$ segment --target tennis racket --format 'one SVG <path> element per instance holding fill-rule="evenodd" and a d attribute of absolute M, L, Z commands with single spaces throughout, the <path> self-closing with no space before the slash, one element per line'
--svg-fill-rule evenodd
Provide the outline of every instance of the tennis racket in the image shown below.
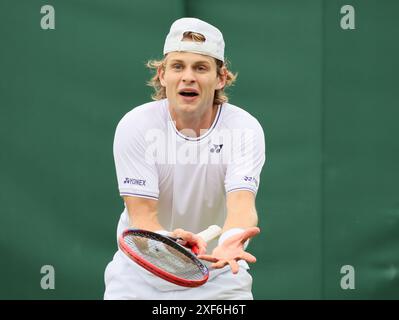
<path fill-rule="evenodd" d="M 190 249 L 178 243 L 179 239 L 164 236 L 150 231 L 139 229 L 126 229 L 118 239 L 119 247 L 129 258 L 141 266 L 155 275 L 165 280 L 180 286 L 189 287 L 197 287 L 203 285 L 208 280 L 209 274 L 209 269 L 195 256 L 198 252 L 198 248 L 194 247 Z M 222 230 L 219 226 L 213 225 L 198 234 L 207 242 L 219 236 Z"/>

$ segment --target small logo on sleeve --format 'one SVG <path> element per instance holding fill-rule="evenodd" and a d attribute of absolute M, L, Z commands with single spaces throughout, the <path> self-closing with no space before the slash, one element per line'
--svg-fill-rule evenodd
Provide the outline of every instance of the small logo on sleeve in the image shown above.
<path fill-rule="evenodd" d="M 254 183 L 257 188 L 258 186 L 258 182 L 256 178 L 255 177 L 245 176 L 244 175 L 243 180 L 248 182 L 252 182 Z"/>
<path fill-rule="evenodd" d="M 126 177 L 123 183 L 126 184 L 134 185 L 145 186 L 146 184 L 146 180 L 137 179 L 131 178 Z"/>

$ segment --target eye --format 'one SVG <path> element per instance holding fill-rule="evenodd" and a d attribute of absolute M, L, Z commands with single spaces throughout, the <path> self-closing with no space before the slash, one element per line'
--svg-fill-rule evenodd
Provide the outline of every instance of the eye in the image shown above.
<path fill-rule="evenodd" d="M 197 70 L 201 72 L 207 71 L 207 67 L 203 65 L 201 65 L 197 67 Z"/>
<path fill-rule="evenodd" d="M 181 70 L 183 66 L 179 63 L 176 63 L 172 65 L 172 69 L 177 70 Z"/>

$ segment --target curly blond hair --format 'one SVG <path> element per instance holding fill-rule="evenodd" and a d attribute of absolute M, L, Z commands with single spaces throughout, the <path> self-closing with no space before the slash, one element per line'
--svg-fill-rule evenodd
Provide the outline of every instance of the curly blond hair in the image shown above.
<path fill-rule="evenodd" d="M 228 102 L 228 97 L 224 90 L 228 87 L 233 85 L 237 77 L 238 73 L 232 73 L 228 68 L 229 61 L 225 60 L 224 62 L 215 58 L 217 69 L 217 75 L 222 77 L 225 72 L 227 76 L 226 81 L 224 88 L 215 91 L 214 100 L 214 104 L 217 105 Z M 155 93 L 151 96 L 153 100 L 160 100 L 166 98 L 166 89 L 161 85 L 159 77 L 157 72 L 159 68 L 165 68 L 167 55 L 161 60 L 150 60 L 145 64 L 148 68 L 155 71 L 154 75 L 147 83 L 148 86 L 153 87 Z M 205 38 L 202 34 L 191 32 L 186 32 L 183 36 L 183 41 L 189 41 L 204 42 Z"/>

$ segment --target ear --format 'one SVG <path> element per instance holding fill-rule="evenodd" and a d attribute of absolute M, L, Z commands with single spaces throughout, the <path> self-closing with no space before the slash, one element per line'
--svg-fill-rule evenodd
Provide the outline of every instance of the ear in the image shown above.
<path fill-rule="evenodd" d="M 164 79 L 165 70 L 163 66 L 160 66 L 157 70 L 157 72 L 160 82 L 163 87 L 166 87 L 166 83 Z"/>
<path fill-rule="evenodd" d="M 227 78 L 227 70 L 224 65 L 221 69 L 221 75 L 218 75 L 218 83 L 216 87 L 216 90 L 219 90 L 224 88 L 226 84 Z"/>

